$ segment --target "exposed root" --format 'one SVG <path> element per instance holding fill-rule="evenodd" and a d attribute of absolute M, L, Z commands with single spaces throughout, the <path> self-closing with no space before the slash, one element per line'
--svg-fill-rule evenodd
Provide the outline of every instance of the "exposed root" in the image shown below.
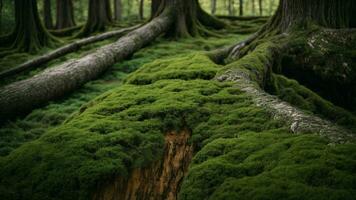
<path fill-rule="evenodd" d="M 328 121 L 313 115 L 307 114 L 301 110 L 267 93 L 261 89 L 265 86 L 269 80 L 271 70 L 276 58 L 276 53 L 280 51 L 275 45 L 261 45 L 256 50 L 237 61 L 229 65 L 230 69 L 221 74 L 215 78 L 219 81 L 230 81 L 235 82 L 237 87 L 249 94 L 257 106 L 265 108 L 276 118 L 286 122 L 292 133 L 316 133 L 330 139 L 332 143 L 344 143 L 355 139 L 355 134 L 348 130 Z"/>

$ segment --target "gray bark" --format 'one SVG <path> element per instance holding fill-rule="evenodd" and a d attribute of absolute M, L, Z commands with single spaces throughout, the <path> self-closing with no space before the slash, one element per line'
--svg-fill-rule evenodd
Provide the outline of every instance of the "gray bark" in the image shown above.
<path fill-rule="evenodd" d="M 93 36 L 79 40 L 59 48 L 53 51 L 41 56 L 34 59 L 28 61 L 18 66 L 2 72 L 0 72 L 0 79 L 3 78 L 13 75 L 17 74 L 17 73 L 32 69 L 39 67 L 44 64 L 47 63 L 52 60 L 58 58 L 67 54 L 78 50 L 82 47 L 93 43 L 108 39 L 114 37 L 118 37 L 122 35 L 139 27 L 141 25 L 137 25 L 135 26 L 119 30 L 107 32 L 99 35 Z"/>
<path fill-rule="evenodd" d="M 140 28 L 121 38 L 117 42 L 102 47 L 94 52 L 76 60 L 72 60 L 52 68 L 48 69 L 37 75 L 31 78 L 8 85 L 0 89 L 0 120 L 5 120 L 12 116 L 26 112 L 47 102 L 63 96 L 79 87 L 85 83 L 96 78 L 114 64 L 128 57 L 163 33 L 167 31 L 173 21 L 167 11 L 166 12 Z"/>

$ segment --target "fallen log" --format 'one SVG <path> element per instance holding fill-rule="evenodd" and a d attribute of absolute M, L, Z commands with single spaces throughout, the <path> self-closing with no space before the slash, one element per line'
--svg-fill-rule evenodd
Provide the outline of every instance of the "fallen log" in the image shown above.
<path fill-rule="evenodd" d="M 165 12 L 145 25 L 135 30 L 111 44 L 102 47 L 94 52 L 79 59 L 69 61 L 62 64 L 46 70 L 39 74 L 31 78 L 10 84 L 0 89 L 0 122 L 8 119 L 19 114 L 25 113 L 49 101 L 60 97 L 74 90 L 87 82 L 96 78 L 115 63 L 124 59 L 133 54 L 133 53 L 149 43 L 157 37 L 168 30 L 173 20 L 172 19 L 169 12 Z"/>
<path fill-rule="evenodd" d="M 137 25 L 135 26 L 122 29 L 108 32 L 98 35 L 82 39 L 66 45 L 48 53 L 28 61 L 18 66 L 2 72 L 0 72 L 0 79 L 8 77 L 24 71 L 36 68 L 54 59 L 58 58 L 67 54 L 78 50 L 82 47 L 90 44 L 108 39 L 113 37 L 120 36 L 139 27 L 141 25 Z"/>

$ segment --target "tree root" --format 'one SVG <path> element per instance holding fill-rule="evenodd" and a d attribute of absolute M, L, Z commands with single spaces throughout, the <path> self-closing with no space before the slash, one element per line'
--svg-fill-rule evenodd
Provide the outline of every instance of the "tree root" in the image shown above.
<path fill-rule="evenodd" d="M 42 65 L 67 54 L 78 50 L 82 47 L 93 43 L 108 39 L 114 37 L 118 37 L 130 31 L 132 31 L 136 29 L 142 25 L 137 25 L 135 26 L 115 31 L 107 32 L 99 35 L 93 36 L 73 42 L 57 49 L 44 55 L 28 61 L 18 66 L 2 72 L 0 72 L 0 79 L 8 77 L 24 71 L 36 68 L 41 66 Z"/>
<path fill-rule="evenodd" d="M 271 44 L 265 44 L 257 47 L 255 50 L 244 57 L 226 66 L 230 69 L 215 77 L 217 81 L 231 81 L 235 83 L 238 88 L 250 95 L 255 104 L 268 110 L 274 118 L 280 119 L 286 123 L 292 133 L 314 133 L 327 138 L 333 143 L 343 143 L 348 142 L 356 138 L 354 133 L 347 129 L 339 126 L 327 120 L 322 119 L 314 115 L 308 114 L 297 108 L 267 93 L 263 89 L 270 76 L 272 66 L 275 62 L 277 55 L 281 50 L 281 47 Z"/>

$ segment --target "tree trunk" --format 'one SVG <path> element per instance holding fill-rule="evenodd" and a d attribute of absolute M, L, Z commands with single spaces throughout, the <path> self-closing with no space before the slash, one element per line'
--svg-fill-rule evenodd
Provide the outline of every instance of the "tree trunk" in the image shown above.
<path fill-rule="evenodd" d="M 44 23 L 46 28 L 49 29 L 53 29 L 52 10 L 51 12 L 51 0 L 44 0 L 43 4 L 44 8 L 43 7 L 44 13 Z"/>
<path fill-rule="evenodd" d="M 356 1 L 352 0 L 340 0 L 336 1 L 330 0 L 316 0 L 312 1 L 304 0 L 280 0 L 280 4 L 275 15 L 274 14 L 271 24 L 275 26 L 271 28 L 275 28 L 277 26 L 283 30 L 285 30 L 291 26 L 297 24 L 301 25 L 305 25 L 310 22 L 312 22 L 324 27 L 331 28 L 352 28 L 356 27 Z"/>
<path fill-rule="evenodd" d="M 73 4 L 72 0 L 57 0 L 57 11 L 56 18 L 57 20 L 56 25 L 56 29 L 63 29 L 75 26 L 74 13 Z"/>
<path fill-rule="evenodd" d="M 215 15 L 216 11 L 216 0 L 211 0 L 211 11 L 212 15 Z"/>
<path fill-rule="evenodd" d="M 89 0 L 88 17 L 86 24 L 83 28 L 81 32 L 78 36 L 80 37 L 84 37 L 89 35 L 94 32 L 99 31 L 104 31 L 107 25 L 111 23 L 112 22 L 112 18 L 109 0 Z"/>
<path fill-rule="evenodd" d="M 122 6 L 123 8 L 122 0 L 114 0 L 114 18 L 116 21 L 120 21 L 122 17 Z"/>
<path fill-rule="evenodd" d="M 174 25 L 172 26 L 166 36 L 173 37 L 186 37 L 202 35 L 207 35 L 211 33 L 203 26 L 212 27 L 210 28 L 219 29 L 224 28 L 225 24 L 214 17 L 206 13 L 200 6 L 197 0 L 154 0 L 155 8 L 159 8 L 156 10 L 152 10 L 156 12 L 154 12 L 153 16 L 157 16 L 161 13 L 168 8 L 175 8 L 170 10 L 174 17 Z"/>
<path fill-rule="evenodd" d="M 144 0 L 140 0 L 139 7 L 139 19 L 142 20 L 144 19 Z"/>
<path fill-rule="evenodd" d="M 2 28 L 2 16 L 3 4 L 3 0 L 0 0 L 0 34 L 2 34 L 2 30 L 1 32 Z"/>
<path fill-rule="evenodd" d="M 9 35 L 1 39 L 0 43 L 5 47 L 19 51 L 30 52 L 36 52 L 43 47 L 50 46 L 55 39 L 48 33 L 41 21 L 38 13 L 37 4 L 37 0 L 15 0 L 15 27 L 13 32 Z"/>
<path fill-rule="evenodd" d="M 243 8 L 244 1 L 243 0 L 239 0 L 239 15 L 242 16 L 243 16 L 243 10 L 244 6 Z"/>
<path fill-rule="evenodd" d="M 252 7 L 252 15 L 255 15 L 256 12 L 254 11 L 256 10 L 255 7 L 255 0 L 251 0 L 252 5 L 251 9 Z"/>
<path fill-rule="evenodd" d="M 228 13 L 231 17 L 233 14 L 233 0 L 229 0 L 228 3 Z"/>
<path fill-rule="evenodd" d="M 259 0 L 259 11 L 261 17 L 263 14 L 263 7 L 262 0 Z"/>

